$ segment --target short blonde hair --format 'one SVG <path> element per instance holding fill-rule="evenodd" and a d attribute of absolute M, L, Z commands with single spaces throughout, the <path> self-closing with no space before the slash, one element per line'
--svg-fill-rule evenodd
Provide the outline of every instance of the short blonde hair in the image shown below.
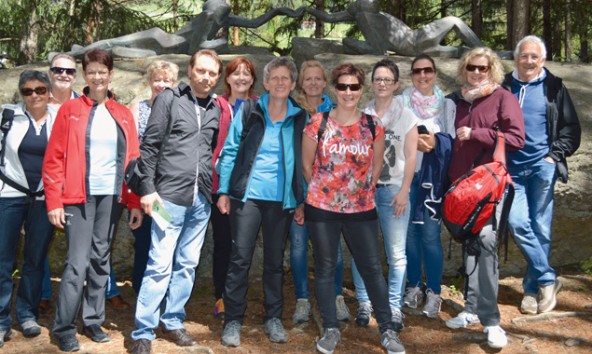
<path fill-rule="evenodd" d="M 176 82 L 178 77 L 179 68 L 177 64 L 170 62 L 162 60 L 155 60 L 147 66 L 146 71 L 145 79 L 147 84 L 149 85 L 152 78 L 155 74 L 163 73 L 166 74 L 171 81 Z"/>
<path fill-rule="evenodd" d="M 466 65 L 475 57 L 485 57 L 488 61 L 490 68 L 489 74 L 492 81 L 498 84 L 502 84 L 504 77 L 504 71 L 503 66 L 499 57 L 493 50 L 487 47 L 477 47 L 479 48 L 474 48 L 464 54 L 459 61 L 456 81 L 462 85 L 468 84 L 467 83 Z"/>

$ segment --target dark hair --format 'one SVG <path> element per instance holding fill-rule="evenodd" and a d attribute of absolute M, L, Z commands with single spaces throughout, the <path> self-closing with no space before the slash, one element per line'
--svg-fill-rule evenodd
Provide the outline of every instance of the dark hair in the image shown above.
<path fill-rule="evenodd" d="M 83 55 L 82 62 L 83 71 L 86 71 L 86 68 L 90 63 L 95 62 L 105 65 L 109 71 L 113 70 L 113 58 L 111 54 L 107 51 L 102 49 L 93 49 L 88 51 Z"/>
<path fill-rule="evenodd" d="M 192 69 L 198 57 L 203 56 L 208 56 L 215 60 L 217 63 L 219 67 L 218 71 L 218 75 L 222 74 L 223 67 L 222 62 L 217 54 L 214 50 L 208 49 L 202 49 L 193 53 L 190 59 L 189 65 Z"/>
<path fill-rule="evenodd" d="M 344 63 L 346 64 L 341 64 L 336 67 L 332 70 L 331 77 L 331 82 L 334 87 L 337 84 L 340 77 L 342 76 L 349 75 L 354 76 L 358 79 L 358 83 L 363 86 L 365 81 L 365 74 L 363 70 L 351 63 Z"/>
<path fill-rule="evenodd" d="M 252 61 L 243 57 L 237 57 L 231 61 L 226 65 L 225 72 L 225 77 L 224 81 L 225 89 L 225 93 L 229 95 L 231 94 L 231 88 L 226 79 L 239 68 L 241 64 L 244 64 L 250 73 L 253 78 L 253 82 L 250 87 L 248 93 L 249 96 L 253 96 L 253 88 L 256 81 L 256 70 Z"/>
<path fill-rule="evenodd" d="M 47 73 L 35 70 L 25 70 L 20 74 L 19 79 L 18 85 L 19 91 L 27 82 L 35 80 L 42 82 L 50 92 L 51 90 L 51 84 Z"/>
<path fill-rule="evenodd" d="M 379 68 L 383 67 L 389 70 L 393 73 L 395 81 L 395 82 L 399 81 L 399 69 L 397 65 L 390 59 L 382 59 L 373 66 L 372 72 L 371 79 L 374 80 L 375 71 Z"/>
<path fill-rule="evenodd" d="M 419 55 L 414 58 L 411 64 L 411 68 L 412 70 L 414 66 L 417 61 L 424 59 L 430 61 L 434 70 L 434 72 L 437 72 L 437 68 L 435 62 L 432 57 L 427 54 L 424 53 Z"/>

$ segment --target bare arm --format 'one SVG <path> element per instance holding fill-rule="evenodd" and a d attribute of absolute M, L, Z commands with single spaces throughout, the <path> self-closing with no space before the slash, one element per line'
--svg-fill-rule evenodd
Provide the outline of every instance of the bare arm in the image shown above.
<path fill-rule="evenodd" d="M 374 142 L 373 146 L 374 154 L 373 152 L 372 169 L 372 184 L 376 184 L 378 181 L 382 171 L 383 163 L 383 159 L 385 148 L 385 139 L 384 135 L 379 139 Z"/>
<path fill-rule="evenodd" d="M 394 197 L 390 205 L 395 205 L 394 215 L 398 217 L 404 213 L 408 205 L 410 186 L 412 182 L 416 166 L 416 162 L 418 135 L 419 135 L 414 125 L 406 134 L 404 148 L 405 162 L 403 179 L 400 190 Z"/>
<path fill-rule="evenodd" d="M 303 171 L 303 175 L 307 183 L 310 183 L 311 178 L 312 174 L 313 165 L 316 154 L 317 147 L 318 143 L 308 136 L 304 135 L 302 143 L 302 157 Z"/>

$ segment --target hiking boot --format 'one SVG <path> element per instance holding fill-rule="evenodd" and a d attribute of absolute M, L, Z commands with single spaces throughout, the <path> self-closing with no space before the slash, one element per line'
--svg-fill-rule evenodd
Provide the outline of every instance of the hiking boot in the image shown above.
<path fill-rule="evenodd" d="M 171 330 L 162 330 L 166 338 L 174 342 L 179 346 L 186 347 L 195 346 L 198 344 L 191 335 L 187 333 L 183 327 L 179 329 Z"/>
<path fill-rule="evenodd" d="M 480 322 L 477 315 L 466 311 L 463 311 L 457 315 L 457 317 L 452 318 L 446 321 L 446 326 L 452 329 L 465 328 L 472 325 Z"/>
<path fill-rule="evenodd" d="M 391 307 L 392 317 L 392 323 L 393 321 L 395 331 L 399 332 L 403 330 L 404 326 L 403 321 L 404 315 L 400 309 L 395 307 Z"/>
<path fill-rule="evenodd" d="M 309 319 L 311 307 L 311 305 L 308 299 L 307 299 L 302 298 L 297 300 L 295 310 L 293 315 L 292 318 L 293 323 L 296 324 L 307 322 Z"/>
<path fill-rule="evenodd" d="M 405 306 L 406 306 L 413 309 L 417 309 L 419 305 L 423 302 L 424 295 L 421 289 L 421 287 L 417 286 L 415 287 L 410 287 L 406 288 L 405 294 L 404 297 L 404 302 Z"/>
<path fill-rule="evenodd" d="M 562 287 L 562 284 L 557 278 L 554 283 L 547 286 L 543 286 L 539 287 L 540 299 L 538 306 L 538 312 L 541 313 L 552 311 L 555 307 L 557 303 L 557 294 Z"/>
<path fill-rule="evenodd" d="M 215 303 L 215 305 L 213 311 L 213 316 L 216 318 L 220 319 L 224 319 L 224 314 L 225 310 L 224 306 L 224 302 L 222 298 L 219 298 Z"/>
<path fill-rule="evenodd" d="M 151 352 L 151 341 L 147 339 L 140 339 L 136 341 L 135 341 L 133 346 L 131 350 L 131 354 L 150 354 Z"/>
<path fill-rule="evenodd" d="M 101 326 L 97 324 L 87 326 L 83 326 L 83 331 L 84 335 L 85 335 L 93 341 L 99 343 L 105 343 L 110 341 L 111 339 L 109 335 L 104 332 L 101 328 Z"/>
<path fill-rule="evenodd" d="M 4 341 L 8 339 L 12 334 L 12 332 L 10 328 L 6 330 L 0 330 L 0 347 L 1 349 L 4 345 Z"/>
<path fill-rule="evenodd" d="M 369 325 L 371 314 L 373 310 L 371 303 L 367 301 L 363 301 L 359 303 L 359 305 L 355 321 L 357 325 L 362 327 L 366 327 Z"/>
<path fill-rule="evenodd" d="M 238 347 L 240 344 L 240 333 L 242 325 L 237 321 L 231 321 L 225 325 L 223 331 L 222 335 L 221 340 L 222 345 L 229 347 Z"/>
<path fill-rule="evenodd" d="M 69 334 L 58 338 L 58 345 L 60 350 L 64 352 L 74 352 L 80 350 L 80 345 L 76 337 L 77 336 L 73 334 Z"/>
<path fill-rule="evenodd" d="M 489 347 L 499 349 L 505 347 L 507 344 L 507 337 L 504 330 L 499 326 L 486 326 L 484 329 L 484 333 L 488 333 L 487 334 L 488 343 Z"/>
<path fill-rule="evenodd" d="M 405 349 L 400 340 L 398 333 L 393 330 L 389 329 L 381 334 L 381 343 L 384 348 L 387 349 L 388 354 L 405 354 Z"/>
<path fill-rule="evenodd" d="M 426 301 L 422 312 L 428 317 L 433 318 L 437 318 L 440 311 L 442 300 L 440 295 L 435 293 L 429 288 L 426 293 Z"/>
<path fill-rule="evenodd" d="M 284 343 L 288 341 L 288 336 L 284 328 L 280 319 L 278 318 L 271 318 L 265 322 L 264 327 L 264 331 L 268 336 L 271 342 L 278 343 Z"/>
<path fill-rule="evenodd" d="M 336 346 L 340 341 L 341 336 L 338 328 L 326 328 L 323 335 L 317 342 L 316 347 L 319 352 L 326 354 L 332 354 Z"/>
<path fill-rule="evenodd" d="M 350 313 L 348 308 L 346 304 L 345 303 L 344 298 L 341 294 L 336 297 L 336 314 L 337 320 L 342 321 L 349 321 L 350 317 Z"/>
<path fill-rule="evenodd" d="M 525 294 L 522 300 L 520 308 L 521 313 L 526 314 L 537 314 L 538 309 L 538 305 L 536 297 L 536 295 L 530 294 Z"/>
<path fill-rule="evenodd" d="M 41 334 L 41 328 L 38 323 L 34 320 L 30 320 L 26 321 L 21 324 L 22 332 L 24 336 L 29 338 L 31 337 L 35 337 Z"/>

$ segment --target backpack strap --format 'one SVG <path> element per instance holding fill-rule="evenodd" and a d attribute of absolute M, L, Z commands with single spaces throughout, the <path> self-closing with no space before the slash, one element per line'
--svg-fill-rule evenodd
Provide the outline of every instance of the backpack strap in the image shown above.
<path fill-rule="evenodd" d="M 322 118 L 317 134 L 317 144 L 319 144 L 324 134 L 328 120 L 329 114 L 329 112 L 323 112 Z"/>
<path fill-rule="evenodd" d="M 506 166 L 505 142 L 505 137 L 504 133 L 498 130 L 496 132 L 497 137 L 496 140 L 496 145 L 493 156 L 493 161 L 499 162 Z"/>
<path fill-rule="evenodd" d="M 507 262 L 508 258 L 508 248 L 509 232 L 508 227 L 509 213 L 511 208 L 515 193 L 515 189 L 513 183 L 507 183 L 507 190 L 503 204 L 500 218 L 499 223 L 498 231 L 497 231 L 501 238 L 500 247 L 503 244 L 505 248 L 504 257 L 504 262 Z"/>
<path fill-rule="evenodd" d="M 365 113 L 366 118 L 368 127 L 371 132 L 373 140 L 374 141 L 376 137 L 375 128 L 375 124 L 373 119 L 371 115 Z"/>

